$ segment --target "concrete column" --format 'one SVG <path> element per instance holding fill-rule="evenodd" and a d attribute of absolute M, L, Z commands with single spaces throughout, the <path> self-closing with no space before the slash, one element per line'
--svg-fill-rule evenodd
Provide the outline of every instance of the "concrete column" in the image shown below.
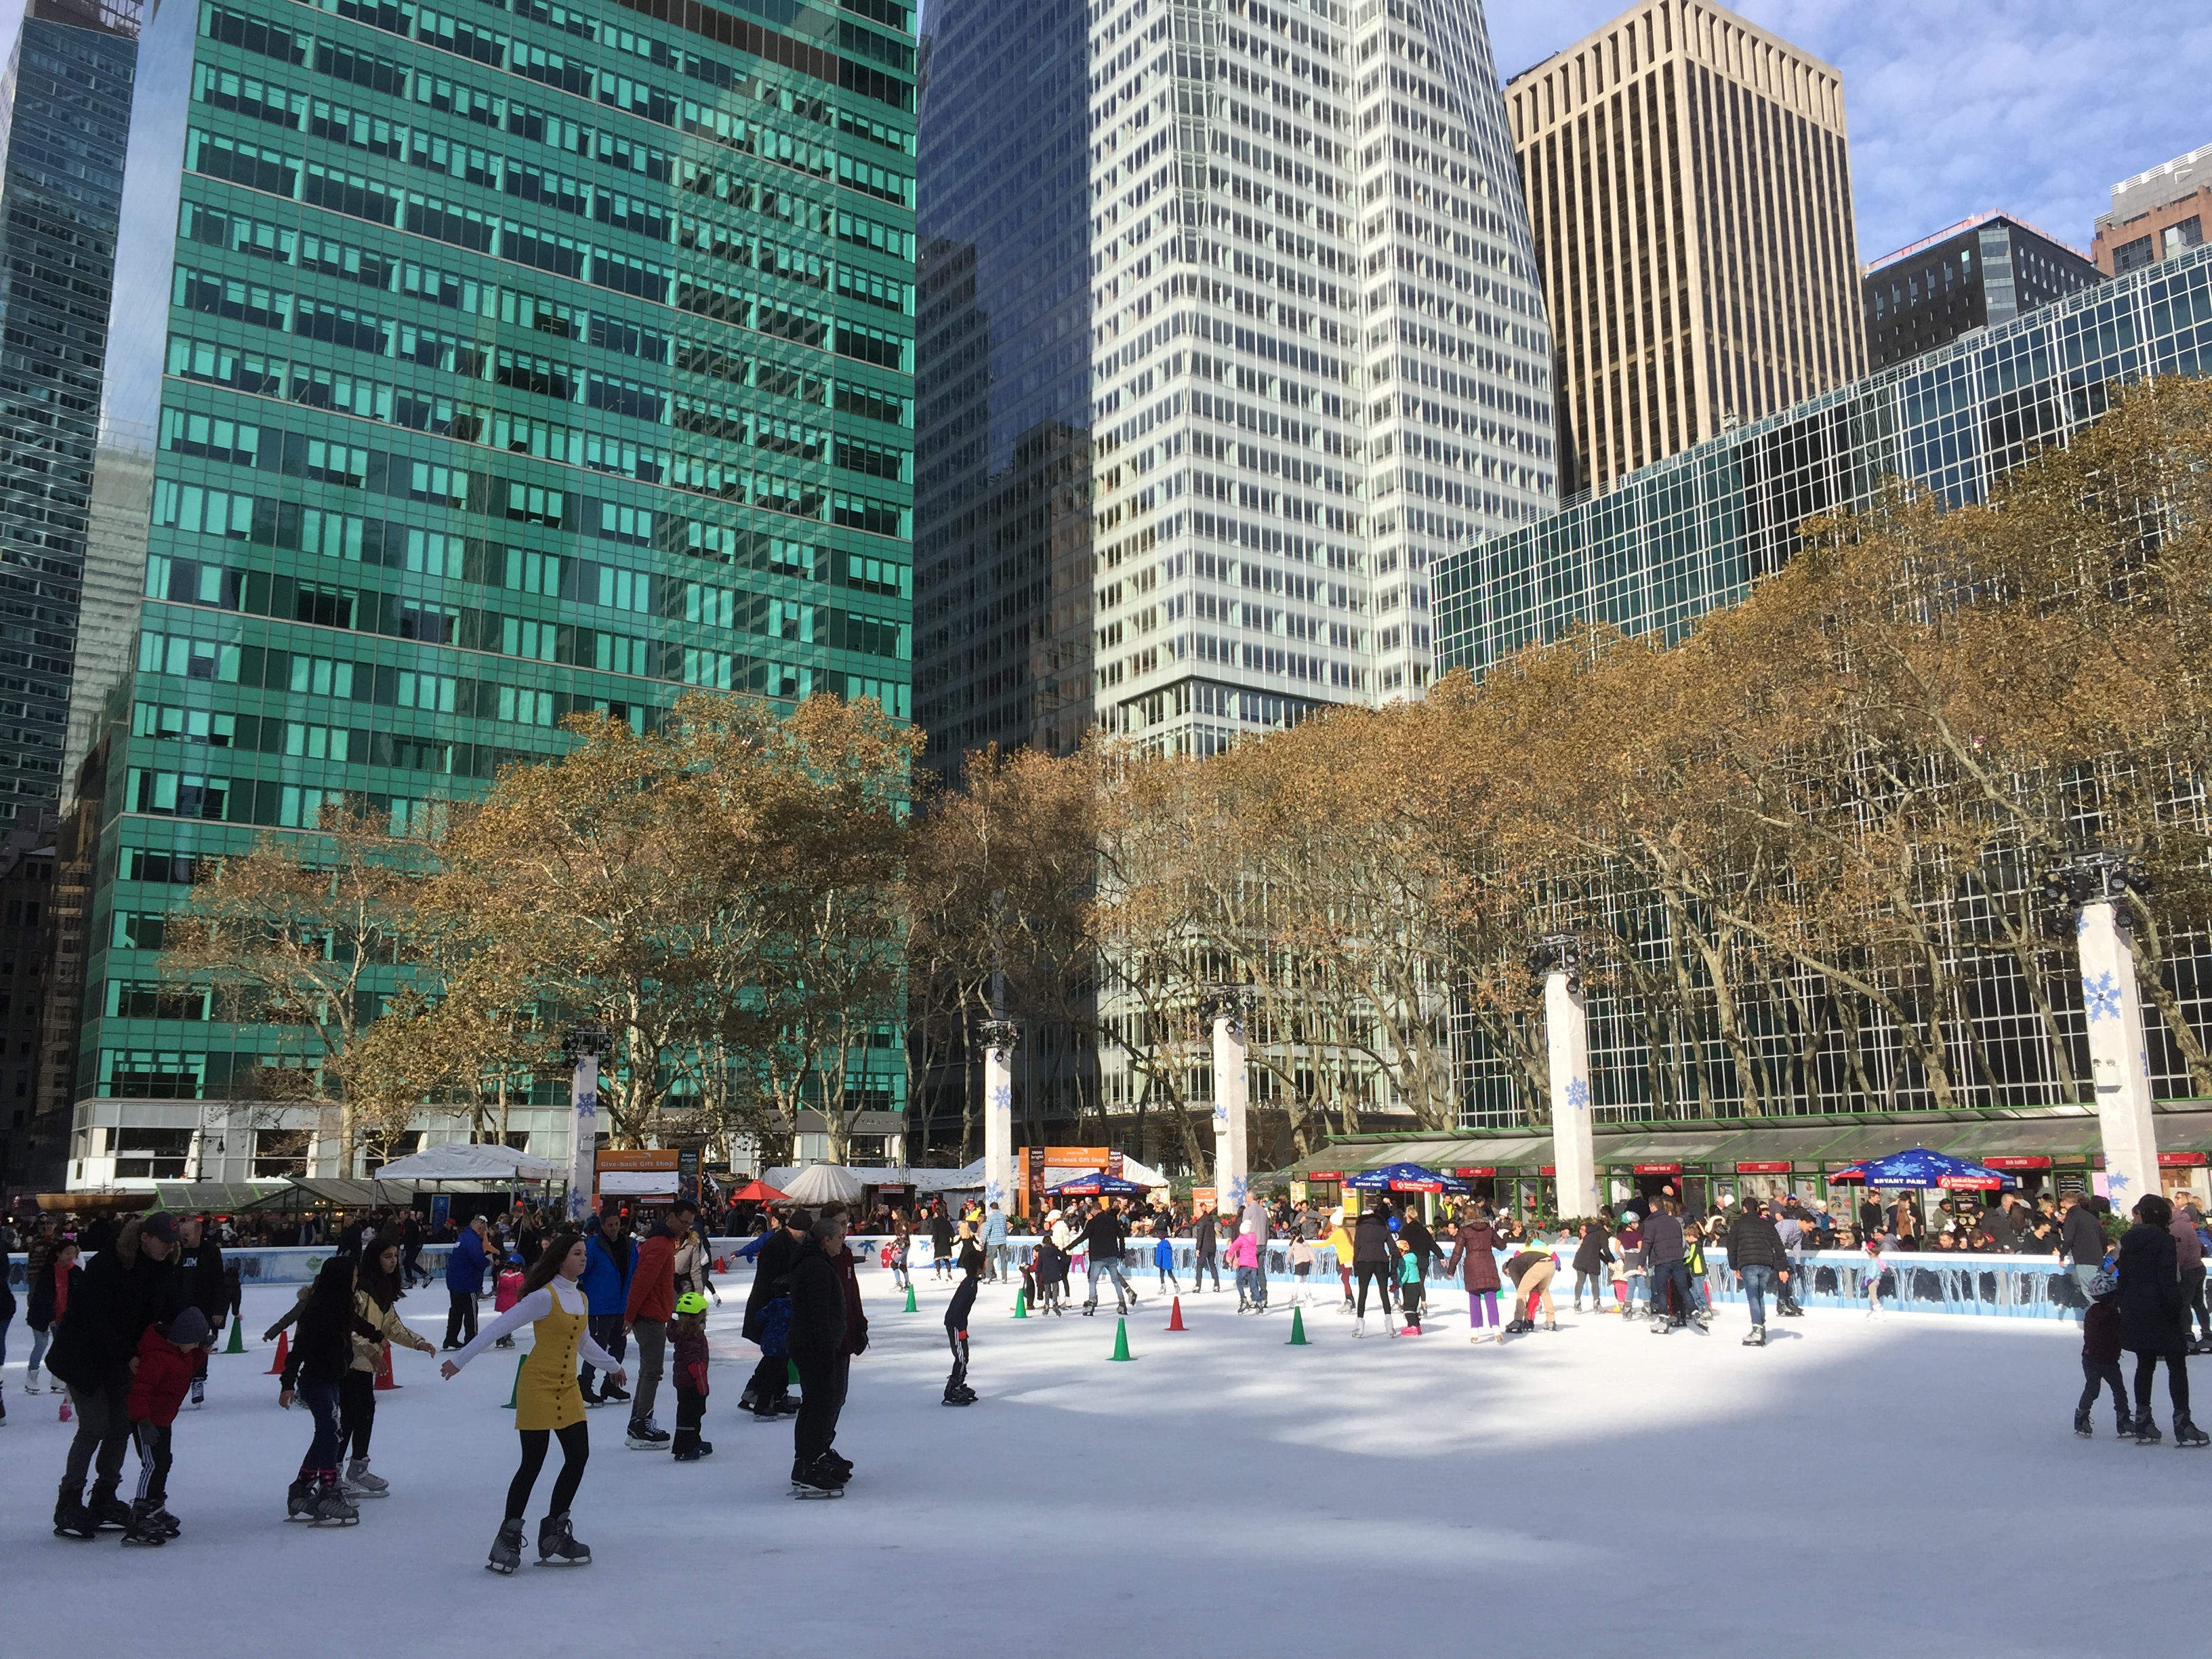
<path fill-rule="evenodd" d="M 598 1053 L 580 1051 L 573 1053 L 572 1103 L 572 1158 L 566 1215 L 572 1223 L 580 1221 L 592 1212 L 595 1178 L 599 1061 Z"/>
<path fill-rule="evenodd" d="M 1570 947 L 1562 945 L 1553 947 L 1545 981 L 1545 1014 L 1559 1213 L 1563 1219 L 1596 1216 L 1601 1203 L 1594 1152 L 1586 1003 Z"/>
<path fill-rule="evenodd" d="M 1233 1215 L 1243 1205 L 1248 1188 L 1247 1110 L 1249 1099 L 1248 1047 L 1244 1022 L 1238 1010 L 1217 1008 L 1212 1023 L 1212 1059 L 1217 1206 Z"/>
<path fill-rule="evenodd" d="M 2161 1190 L 2142 997 L 2122 909 L 2125 899 L 2112 879 L 2081 905 L 2078 945 L 2089 1046 L 2107 1185 L 2115 1212 L 2125 1213 L 2140 1196 Z"/>
<path fill-rule="evenodd" d="M 1014 1214 L 1016 1187 L 1012 1124 L 1012 1050 L 1018 1032 L 1012 1021 L 987 1021 L 981 1030 L 985 1046 L 983 1081 L 984 1205 L 1000 1204 L 1003 1215 Z"/>

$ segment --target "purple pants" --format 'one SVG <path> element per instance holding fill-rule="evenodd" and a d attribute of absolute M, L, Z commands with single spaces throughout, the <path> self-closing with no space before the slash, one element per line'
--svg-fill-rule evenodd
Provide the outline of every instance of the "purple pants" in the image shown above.
<path fill-rule="evenodd" d="M 1478 1328 L 1486 1324 L 1494 1328 L 1498 1324 L 1497 1291 L 1492 1290 L 1468 1292 L 1471 1328 Z"/>

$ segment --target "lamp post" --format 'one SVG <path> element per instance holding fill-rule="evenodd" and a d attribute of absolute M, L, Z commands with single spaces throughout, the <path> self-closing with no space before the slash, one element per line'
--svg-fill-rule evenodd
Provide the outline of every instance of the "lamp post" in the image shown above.
<path fill-rule="evenodd" d="M 1543 974 L 1551 1116 L 1554 1144 L 1554 1165 L 1559 1215 L 1564 1219 L 1597 1216 L 1601 1203 L 1594 1152 L 1586 1000 L 1579 975 L 1580 943 L 1573 935 L 1559 934 L 1541 939 L 1532 956 L 1532 965 Z"/>
<path fill-rule="evenodd" d="M 1014 1206 L 1015 1182 L 1012 1123 L 1012 1050 L 1018 1041 L 1019 1025 L 1000 1016 L 994 1008 L 994 1017 L 978 1023 L 977 1031 L 984 1048 L 983 1133 L 984 1203 L 1000 1205 L 1002 1214 L 1012 1215 Z"/>
<path fill-rule="evenodd" d="M 1249 1187 L 1248 1109 L 1249 1104 L 1249 1043 L 1246 1026 L 1254 998 L 1249 987 L 1219 986 L 1212 988 L 1200 1006 L 1211 1024 L 1214 1111 L 1216 1208 L 1234 1215 L 1244 1204 Z"/>
<path fill-rule="evenodd" d="M 2055 902 L 2075 912 L 2078 959 L 2108 1194 L 2116 1208 L 2124 1212 L 2137 1196 L 2159 1191 L 2160 1176 L 2143 1010 L 2125 911 L 2128 894 L 2148 892 L 2148 880 L 2138 860 L 2111 849 L 2094 849 L 2074 857 L 2045 875 L 2045 890 Z"/>
<path fill-rule="evenodd" d="M 599 1088 L 599 1060 L 611 1048 L 608 1029 L 596 1023 L 583 1023 L 570 1026 L 563 1035 L 562 1049 L 572 1067 L 572 1121 L 571 1169 L 566 1213 L 570 1222 L 580 1222 L 591 1208 L 594 1191 Z"/>

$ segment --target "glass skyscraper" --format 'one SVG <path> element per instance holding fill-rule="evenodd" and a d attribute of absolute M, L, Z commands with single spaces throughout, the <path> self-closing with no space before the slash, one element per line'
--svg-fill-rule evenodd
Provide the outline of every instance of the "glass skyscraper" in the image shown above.
<path fill-rule="evenodd" d="M 472 0 L 455 11 L 366 0 L 173 0 L 146 29 L 149 70 L 133 118 L 107 420 L 118 523 L 99 556 L 143 597 L 137 624 L 104 673 L 80 675 L 92 793 L 102 799 L 70 1180 L 336 1170 L 315 1115 L 224 1105 L 258 1067 L 301 1062 L 295 1033 L 216 1022 L 205 1000 L 156 982 L 164 921 L 201 861 L 352 803 L 398 832 L 434 819 L 440 802 L 483 791 L 501 765 L 558 753 L 563 715 L 597 708 L 647 728 L 688 685 L 794 698 L 830 691 L 909 714 L 915 43 L 896 0 L 747 0 L 727 9 L 678 0 Z M 512 1121 L 535 1152 L 564 1157 L 566 1118 L 550 1097 Z"/>
<path fill-rule="evenodd" d="M 1430 563 L 1476 534 L 1532 520 L 1554 501 L 1549 333 L 1509 134 L 1479 0 L 945 0 L 929 15 L 923 89 L 921 447 L 925 464 L 917 525 L 917 714 L 940 765 L 991 742 L 1066 750 L 1092 726 L 1156 748 L 1200 753 L 1331 704 L 1419 695 L 1431 665 Z"/>
<path fill-rule="evenodd" d="M 1737 602 L 1795 551 L 1798 526 L 1809 515 L 1872 504 L 1889 477 L 1907 478 L 1961 504 L 1984 500 L 1994 480 L 2040 443 L 2061 439 L 2104 413 L 2112 386 L 2152 375 L 2212 372 L 2212 250 L 2198 249 L 2172 261 L 2077 292 L 1701 444 L 1623 478 L 1609 495 L 1573 503 L 1531 526 L 1462 550 L 1438 571 L 1438 672 L 1462 666 L 1480 676 L 1510 653 L 1584 621 L 1678 638 L 1705 612 Z"/>

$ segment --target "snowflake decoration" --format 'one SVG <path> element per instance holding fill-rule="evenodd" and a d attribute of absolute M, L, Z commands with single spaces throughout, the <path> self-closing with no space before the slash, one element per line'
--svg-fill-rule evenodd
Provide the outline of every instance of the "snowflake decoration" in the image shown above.
<path fill-rule="evenodd" d="M 2094 981 L 2084 979 L 2085 1006 L 2088 1020 L 2093 1024 L 2106 1018 L 2117 1018 L 2120 1010 L 2120 990 L 2112 972 L 2107 971 Z"/>
<path fill-rule="evenodd" d="M 2122 1173 L 2113 1172 L 2107 1176 L 2107 1186 L 2110 1192 L 2117 1193 L 2124 1190 L 2131 1184 L 2129 1177 Z"/>
<path fill-rule="evenodd" d="M 1590 1090 L 1586 1079 L 1577 1077 L 1570 1081 L 1565 1092 L 1565 1098 L 1571 1108 L 1578 1112 L 1588 1109 L 1590 1100 Z"/>
<path fill-rule="evenodd" d="M 2087 933 L 2090 924 L 2090 919 L 2085 908 L 2077 916 L 2076 930 L 2078 937 Z"/>
<path fill-rule="evenodd" d="M 1011 1109 L 1011 1086 L 1010 1083 L 994 1085 L 988 1092 L 988 1108 L 994 1111 Z"/>

